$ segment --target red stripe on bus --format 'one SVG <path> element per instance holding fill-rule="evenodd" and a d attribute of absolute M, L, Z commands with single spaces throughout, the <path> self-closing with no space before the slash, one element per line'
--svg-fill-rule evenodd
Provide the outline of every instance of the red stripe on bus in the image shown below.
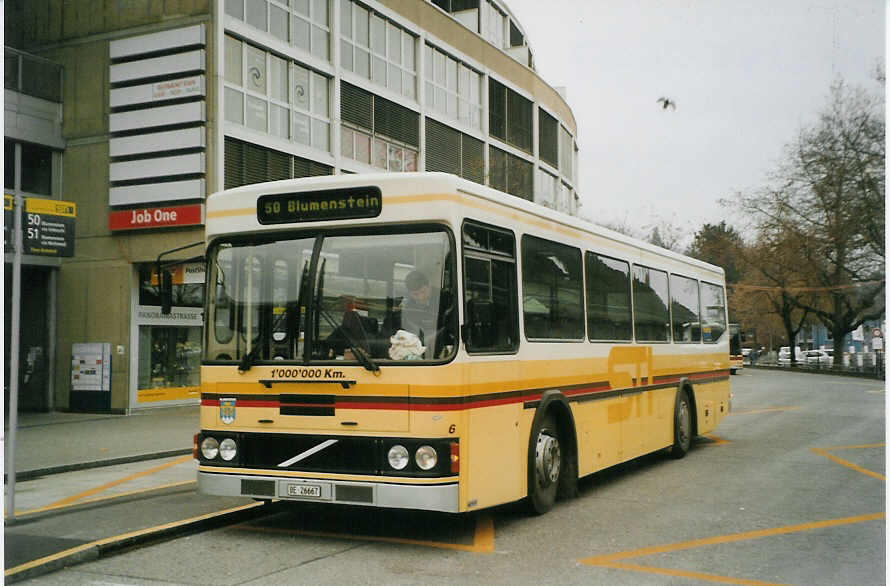
<path fill-rule="evenodd" d="M 342 409 L 378 410 L 452 411 L 462 410 L 493 406 L 540 401 L 542 393 L 517 394 L 513 393 L 508 397 L 477 400 L 467 397 L 458 397 L 449 402 L 423 402 L 425 398 L 419 397 L 414 400 L 394 402 L 368 400 L 363 402 L 353 395 L 349 401 L 336 400 L 334 407 Z M 693 374 L 682 376 L 670 376 L 658 377 L 657 383 L 646 387 L 630 387 L 626 390 L 637 391 L 680 382 L 681 377 L 699 381 L 716 381 L 729 376 L 729 370 L 706 373 Z M 237 406 L 274 408 L 287 407 L 329 407 L 331 404 L 303 403 L 282 403 L 278 401 L 243 399 L 236 397 Z M 586 387 L 562 391 L 565 396 L 571 398 L 624 389 L 615 389 L 605 382 Z M 219 399 L 203 398 L 200 405 L 212 407 L 219 405 Z"/>

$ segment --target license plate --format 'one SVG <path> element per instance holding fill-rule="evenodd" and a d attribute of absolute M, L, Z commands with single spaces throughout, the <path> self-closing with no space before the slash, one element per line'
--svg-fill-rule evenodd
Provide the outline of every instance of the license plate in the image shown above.
<path fill-rule="evenodd" d="M 317 485 L 303 484 L 287 484 L 287 492 L 288 496 L 310 498 L 321 498 L 321 486 Z"/>

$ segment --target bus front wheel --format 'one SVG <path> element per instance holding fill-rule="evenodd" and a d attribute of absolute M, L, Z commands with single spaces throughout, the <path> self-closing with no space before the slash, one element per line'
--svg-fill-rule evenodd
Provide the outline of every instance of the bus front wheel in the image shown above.
<path fill-rule="evenodd" d="M 538 514 L 543 514 L 551 509 L 555 501 L 561 478 L 563 455 L 556 421 L 552 415 L 548 414 L 535 426 L 532 432 L 533 441 L 530 447 L 533 451 L 530 460 L 533 469 L 530 475 L 529 502 L 532 512 Z"/>
<path fill-rule="evenodd" d="M 683 458 L 688 452 L 691 446 L 692 434 L 692 417 L 689 397 L 686 389 L 679 389 L 675 403 L 674 426 L 674 441 L 670 452 L 672 457 L 678 459 Z"/>

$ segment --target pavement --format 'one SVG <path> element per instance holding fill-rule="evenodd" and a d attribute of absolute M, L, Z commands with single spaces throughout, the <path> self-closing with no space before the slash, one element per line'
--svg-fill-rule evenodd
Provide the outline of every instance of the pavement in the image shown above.
<path fill-rule="evenodd" d="M 156 408 L 125 415 L 56 412 L 19 414 L 16 434 L 14 516 L 7 511 L 8 495 L 4 490 L 4 582 L 9 583 L 38 576 L 66 566 L 98 558 L 132 546 L 242 520 L 261 513 L 261 505 L 249 499 L 200 496 L 196 489 L 196 463 L 191 456 L 193 436 L 198 430 L 199 406 Z M 4 446 L 5 489 L 8 489 L 8 461 Z M 4 442 L 9 438 L 7 421 Z"/>
<path fill-rule="evenodd" d="M 26 480 L 49 474 L 191 453 L 194 434 L 198 432 L 199 406 L 189 406 L 160 408 L 121 415 L 57 412 L 19 414 L 16 437 L 15 466 L 18 480 Z"/>

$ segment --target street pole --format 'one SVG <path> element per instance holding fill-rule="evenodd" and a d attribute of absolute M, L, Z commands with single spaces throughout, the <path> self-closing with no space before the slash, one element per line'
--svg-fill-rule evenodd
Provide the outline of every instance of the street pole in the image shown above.
<path fill-rule="evenodd" d="M 19 362 L 21 295 L 21 270 L 23 239 L 22 231 L 23 199 L 20 192 L 20 163 L 15 164 L 15 191 L 13 207 L 14 221 L 14 255 L 12 277 L 12 287 L 9 368 L 9 394 L 8 432 L 6 438 L 6 446 L 7 450 L 5 466 L 7 473 L 6 518 L 9 523 L 15 520 L 15 502 L 16 470 L 15 466 L 16 438 L 18 419 Z M 15 150 L 16 163 L 20 161 L 21 146 L 16 143 Z"/>

